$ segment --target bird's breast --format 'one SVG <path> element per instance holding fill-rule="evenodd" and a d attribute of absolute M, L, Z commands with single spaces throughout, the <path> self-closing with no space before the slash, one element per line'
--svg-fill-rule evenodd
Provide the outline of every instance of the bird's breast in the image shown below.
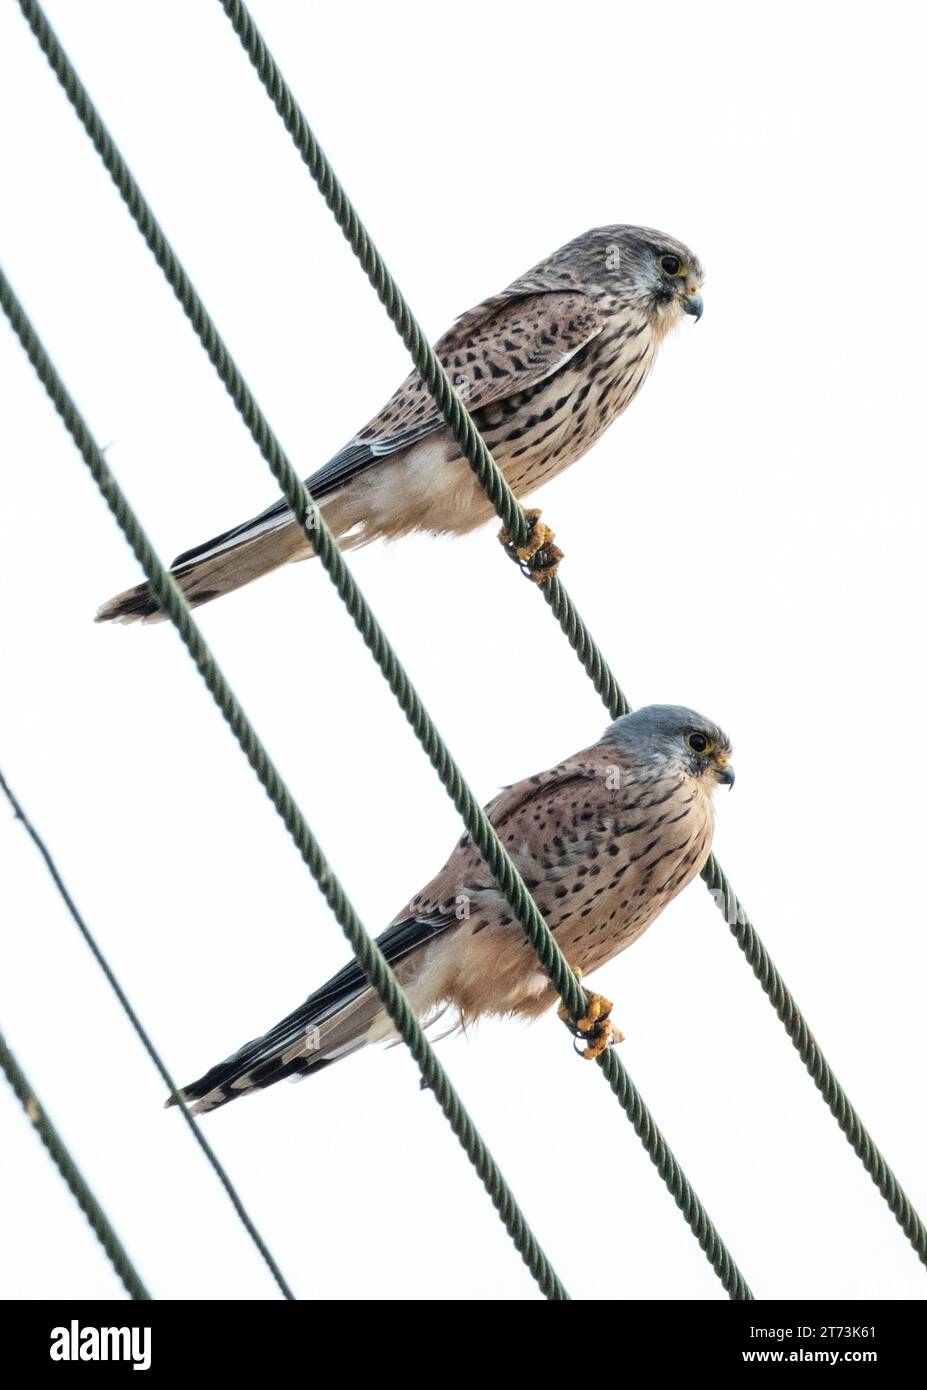
<path fill-rule="evenodd" d="M 568 963 L 590 973 L 633 943 L 668 904 L 701 870 L 710 851 L 713 823 L 710 801 L 696 779 L 676 773 L 626 781 L 612 789 L 609 782 L 610 765 L 604 763 L 598 774 L 563 794 L 552 793 L 544 810 L 531 802 L 523 823 L 506 824 L 505 842 Z M 472 921 L 463 924 L 454 941 L 453 991 L 470 1017 L 485 1012 L 516 1012 L 533 1018 L 554 1003 L 553 992 L 538 981 L 536 957 L 499 892 L 491 884 L 474 897 Z"/>
<path fill-rule="evenodd" d="M 632 401 L 650 370 L 655 354 L 655 344 L 648 321 L 642 318 L 638 324 L 612 324 L 556 373 L 531 391 L 479 411 L 475 419 L 515 495 L 522 496 L 558 475 L 585 454 Z"/>

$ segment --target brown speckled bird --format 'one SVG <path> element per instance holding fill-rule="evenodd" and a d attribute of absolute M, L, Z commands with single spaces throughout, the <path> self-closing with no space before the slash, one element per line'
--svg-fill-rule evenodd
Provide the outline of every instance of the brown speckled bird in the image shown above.
<path fill-rule="evenodd" d="M 620 225 L 592 230 L 567 244 L 497 295 L 464 314 L 436 346 L 436 352 L 517 497 L 523 497 L 579 459 L 633 399 L 650 370 L 662 339 L 686 314 L 701 317 L 702 265 L 681 242 L 652 229 Z M 492 508 L 417 372 L 409 376 L 380 413 L 306 483 L 329 526 L 344 549 L 413 532 L 465 534 L 491 518 Z M 193 607 L 225 594 L 290 561 L 305 559 L 313 552 L 282 498 L 258 516 L 177 557 L 171 570 Z M 96 620 L 153 621 L 163 616 L 145 583 L 114 597 L 100 608 Z"/>
<path fill-rule="evenodd" d="M 652 705 L 614 721 L 598 743 L 553 768 L 508 787 L 486 808 L 490 819 L 572 967 L 590 973 L 634 942 L 677 894 L 699 873 L 710 853 L 714 821 L 712 795 L 716 784 L 733 785 L 729 740 L 717 726 L 686 707 Z M 470 836 L 464 836 L 437 877 L 402 910 L 377 941 L 420 1017 L 429 1025 L 451 1008 L 461 1028 L 486 1015 L 516 1015 L 532 1020 L 551 1007 L 557 996 Z M 183 1090 L 182 1097 L 197 1112 L 209 1111 L 247 1092 L 315 1071 L 370 1043 L 395 1037 L 391 1022 L 356 962 L 350 963 L 264 1036 L 252 1041 Z M 590 1043 L 585 1055 L 596 1056 L 611 1040 L 608 1001 L 591 994 L 590 1016 L 579 1025 Z"/>

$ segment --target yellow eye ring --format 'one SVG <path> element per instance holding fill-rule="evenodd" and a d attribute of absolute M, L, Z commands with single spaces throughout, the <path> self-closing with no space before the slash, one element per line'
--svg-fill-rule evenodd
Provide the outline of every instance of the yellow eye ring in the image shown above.
<path fill-rule="evenodd" d="M 660 266 L 664 273 L 671 277 L 678 277 L 684 273 L 684 269 L 680 258 L 674 255 L 668 254 L 660 257 Z"/>
<path fill-rule="evenodd" d="M 690 750 L 700 756 L 708 755 L 713 749 L 713 744 L 711 739 L 705 734 L 699 731 L 695 731 L 686 735 L 685 741 Z"/>

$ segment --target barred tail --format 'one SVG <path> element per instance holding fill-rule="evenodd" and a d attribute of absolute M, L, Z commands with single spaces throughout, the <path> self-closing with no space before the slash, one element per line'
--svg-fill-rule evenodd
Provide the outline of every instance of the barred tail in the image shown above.
<path fill-rule="evenodd" d="M 379 997 L 369 988 L 328 1016 L 317 1021 L 318 1009 L 313 1009 L 311 999 L 264 1036 L 247 1044 L 180 1091 L 180 1098 L 197 1114 L 213 1110 L 240 1096 L 287 1078 L 300 1077 L 324 1067 L 366 1045 L 368 1031 L 382 1008 Z M 172 1096 L 166 1105 L 176 1104 Z"/>
<path fill-rule="evenodd" d="M 241 1095 L 291 1077 L 298 1077 L 320 1069 L 374 1041 L 385 1039 L 393 1033 L 391 1021 L 355 959 L 317 990 L 305 1002 L 263 1036 L 248 1043 L 181 1090 L 178 1097 L 196 1113 L 210 1111 Z M 378 945 L 406 989 L 413 983 L 427 945 L 457 924 L 455 915 L 441 912 L 399 918 L 378 939 Z M 423 1011 L 427 1013 L 434 1000 L 423 1000 Z M 166 1105 L 177 1103 L 173 1096 Z"/>

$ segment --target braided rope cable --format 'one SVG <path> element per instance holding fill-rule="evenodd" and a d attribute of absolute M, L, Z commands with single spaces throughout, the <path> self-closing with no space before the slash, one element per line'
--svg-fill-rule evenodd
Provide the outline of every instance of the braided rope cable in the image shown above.
<path fill-rule="evenodd" d="M 0 1032 L 0 1067 L 62 1178 L 87 1220 L 126 1291 L 133 1300 L 150 1300 L 150 1295 L 105 1213 L 90 1188 Z"/>
<path fill-rule="evenodd" d="M 373 287 L 479 481 L 511 536 L 520 538 L 530 528 L 526 516 L 462 404 L 316 138 L 248 10 L 241 0 L 219 0 L 250 60 L 302 158 Z M 927 1229 L 866 1129 L 828 1063 L 803 1023 L 796 1033 L 797 1007 L 761 940 L 738 903 L 743 929 L 730 928 L 835 1118 L 909 1238 L 920 1259 L 927 1265 Z M 613 719 L 630 712 L 631 706 L 559 578 L 538 585 L 558 622 Z M 701 874 L 730 925 L 732 920 L 723 903 L 736 897 L 717 860 L 712 858 Z"/>
<path fill-rule="evenodd" d="M 803 1016 L 717 860 L 711 855 L 701 875 L 724 915 L 732 934 L 746 957 L 813 1081 L 851 1146 L 863 1164 L 923 1264 L 927 1265 L 927 1231 L 911 1201 L 856 1111 L 820 1049 Z"/>
<path fill-rule="evenodd" d="M 177 1089 L 174 1081 L 71 895 L 49 850 L 0 771 L 0 788 L 10 804 L 16 819 L 20 821 L 42 858 L 50 876 L 71 917 L 98 964 L 135 1032 L 169 1092 L 179 1101 Z M 290 1301 L 295 1297 L 265 1242 L 247 1211 L 230 1178 L 197 1124 L 184 1106 L 180 1105 L 179 1109 L 191 1134 L 206 1158 L 227 1195 L 238 1217 L 284 1297 Z"/>
<path fill-rule="evenodd" d="M 587 999 L 523 881 L 458 768 L 352 576 L 323 518 L 281 447 L 92 102 L 40 7 L 32 0 L 19 0 L 20 6 L 52 68 L 137 225 L 303 529 L 447 791 L 570 1014 L 577 1019 L 585 1010 Z M 730 1297 L 752 1298 L 746 1282 L 688 1182 L 684 1185 L 693 1198 L 686 1206 L 687 1221 Z M 648 1111 L 645 1125 L 637 1131 L 678 1205 L 681 1189 L 680 1168 Z M 633 1121 L 631 1092 L 642 1109 L 643 1102 L 626 1077 L 626 1083 L 612 1088 Z M 615 1056 L 609 1065 L 624 1075 L 624 1064 Z M 703 1243 L 704 1231 L 712 1232 L 707 1245 Z"/>
<path fill-rule="evenodd" d="M 366 975 L 418 1065 L 426 1087 L 431 1090 L 478 1174 L 515 1245 L 546 1298 L 565 1301 L 569 1296 L 534 1235 L 515 1198 L 431 1046 L 382 952 L 364 927 L 304 817 L 210 651 L 175 580 L 163 566 L 3 272 L 0 267 L 0 302 L 27 356 L 157 596 L 159 604 L 174 625 L 222 715 L 286 827 L 304 863 L 308 866 Z"/>

